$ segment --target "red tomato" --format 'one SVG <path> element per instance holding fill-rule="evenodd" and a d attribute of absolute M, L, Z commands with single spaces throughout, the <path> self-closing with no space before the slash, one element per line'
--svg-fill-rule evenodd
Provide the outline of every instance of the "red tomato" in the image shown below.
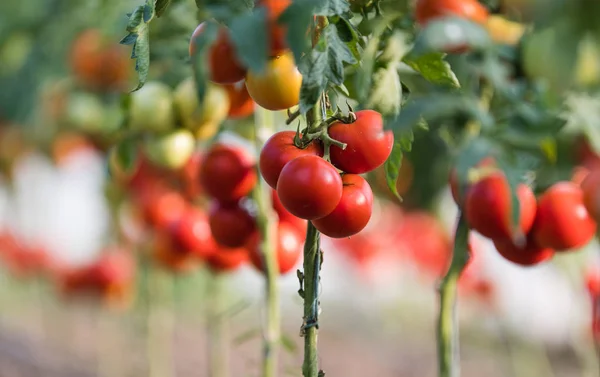
<path fill-rule="evenodd" d="M 254 166 L 254 161 L 251 155 L 241 147 L 229 146 L 222 144 L 215 144 L 205 156 L 204 161 L 200 170 L 200 181 L 202 186 L 208 195 L 220 201 L 227 202 L 234 202 L 249 194 L 256 184 L 257 176 Z"/>
<path fill-rule="evenodd" d="M 600 298 L 600 266 L 596 266 L 596 267 L 587 271 L 585 277 L 586 286 L 591 296 L 594 297 Z"/>
<path fill-rule="evenodd" d="M 217 38 L 213 43 L 208 53 L 208 61 L 210 72 L 210 80 L 219 84 L 232 84 L 244 79 L 246 73 L 246 69 L 239 61 L 236 55 L 235 47 L 229 37 L 229 32 L 227 28 L 223 26 L 219 29 Z M 194 56 L 196 49 L 197 38 L 202 32 L 204 28 L 204 23 L 201 23 L 195 30 L 192 35 L 189 48 L 190 57 Z"/>
<path fill-rule="evenodd" d="M 590 171 L 581 184 L 581 188 L 583 192 L 583 201 L 586 208 L 588 212 L 596 221 L 600 220 L 600 168 Z"/>
<path fill-rule="evenodd" d="M 234 248 L 243 246 L 255 230 L 256 226 L 255 221 L 248 212 L 237 204 L 225 204 L 213 203 L 209 213 L 209 222 L 213 237 L 218 244 L 225 247 Z"/>
<path fill-rule="evenodd" d="M 254 110 L 255 103 L 250 96 L 247 90 L 244 82 L 238 82 L 238 83 L 227 85 L 225 87 L 227 93 L 230 101 L 230 105 L 228 113 L 228 117 L 233 119 L 240 118 L 244 118 L 249 116 L 253 114 Z"/>
<path fill-rule="evenodd" d="M 208 218 L 204 212 L 197 208 L 191 207 L 183 214 L 176 227 L 174 232 L 174 236 L 178 241 L 181 246 L 203 260 L 209 257 L 216 249 L 217 245 L 212 235 Z"/>
<path fill-rule="evenodd" d="M 503 172 L 494 172 L 471 186 L 467 194 L 465 206 L 467 220 L 471 227 L 484 236 L 494 240 L 502 238 L 512 239 L 514 234 L 514 225 L 512 225 L 512 210 L 510 186 Z M 528 233 L 534 222 L 536 210 L 536 200 L 532 189 L 524 184 L 519 184 L 516 192 L 520 208 L 519 232 L 523 235 Z"/>
<path fill-rule="evenodd" d="M 277 23 L 278 19 L 285 9 L 291 4 L 291 0 L 259 0 L 256 5 L 258 7 L 266 7 L 269 32 L 270 52 L 270 56 L 277 56 L 287 48 L 285 37 L 286 31 L 286 27 Z"/>
<path fill-rule="evenodd" d="M 460 207 L 462 207 L 464 199 L 469 188 L 468 186 L 461 189 L 459 187 L 459 183 L 456 168 L 454 168 L 450 171 L 449 180 L 449 184 L 451 189 L 451 193 L 454 200 L 456 204 Z M 486 157 L 479 162 L 474 168 L 491 168 L 495 166 L 495 160 L 491 157 Z"/>
<path fill-rule="evenodd" d="M 342 238 L 351 236 L 359 232 L 365 228 L 371 217 L 373 198 L 373 193 L 368 183 L 361 176 L 352 174 L 346 174 L 342 176 L 343 188 L 342 198 L 333 212 L 322 218 L 312 221 L 315 228 L 325 235 L 332 238 Z"/>
<path fill-rule="evenodd" d="M 278 226 L 277 235 L 276 256 L 280 275 L 285 274 L 292 270 L 297 264 L 303 252 L 303 248 L 304 236 L 293 226 L 282 221 Z M 265 272 L 259 234 L 255 232 L 248 243 L 249 254 L 251 263 L 260 271 Z"/>
<path fill-rule="evenodd" d="M 416 0 L 415 16 L 418 23 L 422 26 L 426 25 L 431 20 L 443 17 L 453 16 L 468 19 L 477 23 L 484 24 L 489 16 L 488 9 L 476 0 Z"/>
<path fill-rule="evenodd" d="M 224 248 L 219 248 L 216 252 L 211 255 L 207 262 L 212 271 L 218 273 L 230 272 L 236 270 L 248 261 L 248 250 L 245 248 L 236 248 L 232 249 Z"/>
<path fill-rule="evenodd" d="M 202 186 L 200 185 L 199 172 L 200 171 L 203 159 L 203 156 L 201 152 L 195 152 L 187 162 L 185 166 L 181 169 L 180 173 L 180 177 L 183 184 L 185 196 L 189 199 L 193 200 L 199 197 L 202 193 Z"/>
<path fill-rule="evenodd" d="M 530 236 L 525 246 L 521 247 L 516 246 L 510 239 L 500 239 L 494 240 L 494 244 L 499 254 L 509 261 L 524 266 L 531 266 L 550 260 L 554 255 L 554 251 L 550 248 L 543 248 L 537 245 L 533 239 Z"/>
<path fill-rule="evenodd" d="M 175 273 L 187 273 L 195 269 L 197 266 L 198 259 L 186 249 L 179 239 L 172 237 L 172 235 L 164 232 L 160 232 L 156 234 L 153 245 L 153 257 L 158 264 L 164 268 Z"/>
<path fill-rule="evenodd" d="M 387 159 L 391 153 L 394 142 L 394 137 L 392 131 L 383 131 L 383 120 L 381 114 L 372 110 L 363 110 L 355 113 L 357 120 L 349 125 L 339 121 L 334 123 L 329 129 L 329 135 L 334 139 L 347 144 L 345 151 L 335 146 L 331 146 L 331 160 L 333 165 L 344 172 L 356 174 L 360 174 L 372 171 L 383 164 Z"/>
<path fill-rule="evenodd" d="M 306 233 L 307 227 L 307 221 L 299 218 L 293 215 L 288 211 L 285 208 L 281 202 L 275 190 L 272 190 L 272 204 L 274 209 L 278 216 L 279 222 L 285 222 L 297 228 L 301 233 Z"/>
<path fill-rule="evenodd" d="M 587 211 L 584 204 L 583 191 L 575 184 L 571 182 L 558 182 L 549 188 L 539 199 L 537 213 L 532 231 L 536 242 L 542 247 L 552 248 L 558 251 L 563 251 L 582 247 L 592 239 L 596 231 L 596 224 Z"/>
<path fill-rule="evenodd" d="M 98 260 L 92 266 L 93 279 L 102 287 L 119 286 L 124 286 L 132 283 L 135 272 L 135 262 L 131 253 L 117 247 L 106 249 Z"/>
<path fill-rule="evenodd" d="M 283 206 L 293 215 L 308 220 L 314 220 L 328 215 L 334 210 L 341 199 L 343 189 L 342 180 L 339 174 L 333 166 L 322 158 L 312 155 L 307 155 L 298 157 L 286 164 L 282 171 L 277 184 L 277 192 Z"/>
<path fill-rule="evenodd" d="M 268 139 L 262 149 L 260 154 L 259 163 L 260 172 L 265 180 L 271 187 L 276 188 L 278 179 L 284 166 L 294 158 L 305 155 L 310 155 L 323 156 L 323 150 L 321 145 L 317 142 L 313 142 L 303 149 L 299 148 L 295 145 L 294 140 L 296 133 L 295 131 L 283 131 L 275 134 Z"/>
<path fill-rule="evenodd" d="M 187 203 L 183 196 L 177 192 L 173 191 L 166 191 L 152 197 L 145 211 L 145 216 L 149 224 L 158 229 L 167 229 L 179 220 L 184 213 L 187 207 Z"/>

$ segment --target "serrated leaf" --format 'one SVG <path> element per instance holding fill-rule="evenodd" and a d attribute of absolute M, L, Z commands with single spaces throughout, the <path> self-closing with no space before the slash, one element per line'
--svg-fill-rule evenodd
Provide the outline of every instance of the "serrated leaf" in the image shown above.
<path fill-rule="evenodd" d="M 296 343 L 294 339 L 285 334 L 282 334 L 280 338 L 280 342 L 284 350 L 288 352 L 293 354 L 296 353 L 298 348 Z"/>
<path fill-rule="evenodd" d="M 156 0 L 155 9 L 155 10 L 157 17 L 160 17 L 165 11 L 170 4 L 172 0 Z"/>
<path fill-rule="evenodd" d="M 458 49 L 481 49 L 490 46 L 492 42 L 486 30 L 480 25 L 476 23 L 462 18 L 454 17 L 446 17 L 430 21 L 422 31 L 417 36 L 412 53 L 418 56 L 435 52 L 440 52 Z"/>
<path fill-rule="evenodd" d="M 293 1 L 282 13 L 278 19 L 278 23 L 286 26 L 286 41 L 294 55 L 295 62 L 300 62 L 304 54 L 308 53 L 311 47 L 311 39 L 308 35 L 309 28 L 313 21 L 314 10 L 320 1 L 317 0 L 308 0 L 304 1 Z"/>
<path fill-rule="evenodd" d="M 418 56 L 411 54 L 404 57 L 403 62 L 419 73 L 428 81 L 435 84 L 444 85 L 451 87 L 459 88 L 460 84 L 449 63 L 444 60 L 446 53 L 437 52 Z"/>
<path fill-rule="evenodd" d="M 243 14 L 233 19 L 230 24 L 230 37 L 236 48 L 237 56 L 243 64 L 252 71 L 260 73 L 264 71 L 268 58 L 268 46 L 267 13 L 265 8 L 260 7 L 252 12 Z"/>
<path fill-rule="evenodd" d="M 136 34 L 129 34 L 124 37 L 123 37 L 119 43 L 123 45 L 132 45 L 136 42 L 138 35 Z"/>
<path fill-rule="evenodd" d="M 148 23 L 154 17 L 155 13 L 154 7 L 154 3 L 152 0 L 148 0 L 146 5 L 144 6 L 143 15 L 143 19 L 144 23 Z"/>
<path fill-rule="evenodd" d="M 409 152 L 411 149 L 414 136 L 412 131 L 401 136 L 399 135 L 395 137 L 394 145 L 391 153 L 385 164 L 386 180 L 387 186 L 396 197 L 400 200 L 402 199 L 397 190 L 397 183 L 399 176 L 400 169 L 402 165 L 403 157 L 405 152 Z"/>
<path fill-rule="evenodd" d="M 131 58 L 136 60 L 135 68 L 138 73 L 138 84 L 133 91 L 139 90 L 145 83 L 147 79 L 149 69 L 150 61 L 149 32 L 149 23 L 154 12 L 152 7 L 150 18 L 147 18 L 147 12 L 148 4 L 139 6 L 132 12 L 126 28 L 129 34 L 122 39 L 120 43 L 127 44 L 132 44 L 132 49 Z"/>
<path fill-rule="evenodd" d="M 334 24 L 337 30 L 340 40 L 346 44 L 349 49 L 356 60 L 359 60 L 361 57 L 361 46 L 359 45 L 359 41 L 360 35 L 357 29 L 351 23 L 349 20 L 343 17 L 339 17 L 337 22 Z"/>
<path fill-rule="evenodd" d="M 204 103 L 203 99 L 206 93 L 208 85 L 209 72 L 208 55 L 210 47 L 217 37 L 217 35 L 220 25 L 214 21 L 205 21 L 202 32 L 194 39 L 194 53 L 191 59 L 197 93 L 200 103 Z"/>
<path fill-rule="evenodd" d="M 373 78 L 373 86 L 370 93 L 369 98 L 366 104 L 367 108 L 373 109 L 385 115 L 398 115 L 400 111 L 402 100 L 402 87 L 397 69 L 394 65 L 391 65 L 386 68 L 381 68 L 374 73 Z"/>

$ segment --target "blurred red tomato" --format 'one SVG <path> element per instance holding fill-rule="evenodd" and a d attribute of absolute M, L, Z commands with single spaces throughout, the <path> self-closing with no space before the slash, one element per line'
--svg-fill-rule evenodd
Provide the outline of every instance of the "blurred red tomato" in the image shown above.
<path fill-rule="evenodd" d="M 298 263 L 303 252 L 303 244 L 305 237 L 293 226 L 284 222 L 280 222 L 277 229 L 276 241 L 276 258 L 280 274 L 283 275 L 291 271 Z M 263 252 L 260 245 L 261 239 L 257 231 L 252 236 L 248 243 L 248 247 L 250 260 L 256 269 L 262 272 L 265 272 L 263 261 Z"/>
<path fill-rule="evenodd" d="M 207 263 L 211 270 L 216 273 L 223 273 L 235 271 L 243 265 L 248 262 L 249 258 L 248 251 L 246 248 L 236 248 L 232 249 L 224 248 L 220 248 L 207 259 Z"/>
<path fill-rule="evenodd" d="M 209 212 L 209 223 L 212 234 L 216 242 L 223 247 L 236 248 L 245 245 L 252 234 L 255 230 L 256 226 L 254 218 L 249 214 L 247 210 L 239 206 L 238 203 L 225 204 L 213 202 Z"/>
<path fill-rule="evenodd" d="M 178 221 L 183 215 L 187 208 L 188 204 L 184 197 L 180 193 L 170 190 L 153 195 L 148 198 L 149 202 L 145 203 L 145 216 L 148 223 L 157 229 L 167 229 Z"/>
<path fill-rule="evenodd" d="M 173 236 L 176 238 L 179 245 L 199 258 L 205 260 L 216 250 L 217 245 L 212 235 L 207 215 L 203 211 L 198 208 L 190 207 L 184 213 L 176 225 Z"/>

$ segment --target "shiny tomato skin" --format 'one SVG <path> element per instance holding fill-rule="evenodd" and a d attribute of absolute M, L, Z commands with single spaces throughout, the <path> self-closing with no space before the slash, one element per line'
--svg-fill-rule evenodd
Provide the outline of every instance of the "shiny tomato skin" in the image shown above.
<path fill-rule="evenodd" d="M 176 191 L 168 191 L 166 192 L 162 192 L 155 196 L 153 195 L 145 210 L 146 218 L 149 224 L 158 229 L 167 229 L 179 220 L 187 208 L 187 203 L 184 197 Z"/>
<path fill-rule="evenodd" d="M 291 271 L 298 263 L 303 252 L 303 248 L 304 236 L 292 225 L 285 222 L 280 222 L 277 230 L 276 257 L 280 274 L 283 275 Z M 256 269 L 264 273 L 265 272 L 259 234 L 256 231 L 249 241 L 248 246 L 250 261 Z"/>
<path fill-rule="evenodd" d="M 288 211 L 284 207 L 280 200 L 276 190 L 272 190 L 272 204 L 273 208 L 278 216 L 278 220 L 281 222 L 285 222 L 297 228 L 301 233 L 305 234 L 307 230 L 307 221 L 303 219 L 297 217 L 293 215 Z"/>
<path fill-rule="evenodd" d="M 174 236 L 182 247 L 192 253 L 200 259 L 205 260 L 216 250 L 217 245 L 212 235 L 208 217 L 203 211 L 197 208 L 190 207 L 182 216 L 177 224 L 174 232 Z"/>
<path fill-rule="evenodd" d="M 270 56 L 277 56 L 286 50 L 287 46 L 285 38 L 285 34 L 287 28 L 283 25 L 278 24 L 277 20 L 285 10 L 291 3 L 291 0 L 259 0 L 256 4 L 257 7 L 265 7 L 267 14 L 267 19 L 269 32 Z"/>
<path fill-rule="evenodd" d="M 371 217 L 372 212 L 373 194 L 371 189 L 367 181 L 359 175 L 349 174 L 342 175 L 343 189 L 342 198 L 334 210 L 328 215 L 322 218 L 312 221 L 315 228 L 325 235 L 332 238 L 340 238 L 349 237 L 360 232 L 368 223 Z"/>
<path fill-rule="evenodd" d="M 274 111 L 288 109 L 298 104 L 299 100 L 302 77 L 295 64 L 292 52 L 286 52 L 286 53 L 270 59 L 264 71 L 260 73 L 248 71 L 245 82 L 248 92 L 254 101 L 263 108 Z"/>
<path fill-rule="evenodd" d="M 550 248 L 543 248 L 537 245 L 531 236 L 523 247 L 518 247 L 510 239 L 500 239 L 494 240 L 494 244 L 499 254 L 507 260 L 516 264 L 524 266 L 533 266 L 549 260 L 554 256 L 554 250 Z"/>
<path fill-rule="evenodd" d="M 298 157 L 286 164 L 282 171 L 277 184 L 277 193 L 284 207 L 292 214 L 297 217 L 309 220 L 314 220 L 328 215 L 333 211 L 341 199 L 343 189 L 342 180 L 339 174 L 333 166 L 322 158 L 312 155 L 306 155 Z"/>
<path fill-rule="evenodd" d="M 234 202 L 249 194 L 254 187 L 257 181 L 257 175 L 254 165 L 254 159 L 247 151 L 240 147 L 221 144 L 214 144 L 205 156 L 200 171 L 200 182 L 206 193 L 211 197 L 223 202 Z"/>
<path fill-rule="evenodd" d="M 565 181 L 556 183 L 548 189 L 538 200 L 538 210 L 532 232 L 538 245 L 554 249 L 558 251 L 564 251 L 579 248 L 585 245 L 594 237 L 597 225 L 585 208 L 583 191 L 574 183 Z"/>
<path fill-rule="evenodd" d="M 419 25 L 424 26 L 430 21 L 439 18 L 447 17 L 451 16 L 464 18 L 478 23 L 483 24 L 487 21 L 489 14 L 488 10 L 477 0 L 416 0 L 415 17 Z"/>
<path fill-rule="evenodd" d="M 511 208 L 512 210 L 510 186 L 503 172 L 495 172 L 482 179 L 470 187 L 466 197 L 465 208 L 467 221 L 472 228 L 484 236 L 493 240 L 504 238 L 512 239 L 513 233 Z M 536 210 L 536 200 L 533 192 L 530 187 L 524 184 L 519 184 L 516 192 L 520 208 L 519 230 L 523 236 L 528 233 L 534 222 Z"/>
<path fill-rule="evenodd" d="M 248 92 L 244 82 L 238 82 L 238 83 L 226 85 L 225 89 L 229 98 L 230 104 L 228 114 L 228 118 L 233 119 L 244 118 L 253 115 L 255 104 Z"/>
<path fill-rule="evenodd" d="M 320 143 L 313 142 L 303 149 L 297 147 L 294 143 L 294 139 L 296 135 L 296 131 L 281 131 L 270 137 L 264 145 L 261 151 L 259 159 L 259 165 L 260 171 L 264 179 L 272 188 L 276 188 L 278 180 L 282 170 L 287 163 L 297 157 L 305 155 L 310 155 L 323 156 L 323 149 Z"/>
<path fill-rule="evenodd" d="M 246 69 L 237 57 L 235 47 L 230 39 L 228 29 L 224 26 L 220 26 L 216 40 L 213 43 L 208 53 L 208 62 L 210 70 L 209 78 L 212 82 L 220 84 L 232 84 L 244 79 L 246 73 Z M 196 48 L 196 41 L 198 37 L 202 32 L 204 28 L 204 23 L 201 23 L 195 30 L 192 35 L 189 48 L 190 57 L 194 56 Z"/>
<path fill-rule="evenodd" d="M 588 212 L 596 222 L 600 221 L 600 167 L 589 172 L 586 176 L 581 183 L 581 188 L 583 192 L 583 201 L 586 208 Z"/>
<path fill-rule="evenodd" d="M 392 131 L 383 131 L 383 119 L 380 113 L 372 110 L 356 111 L 356 122 L 349 124 L 345 124 L 339 121 L 333 124 L 329 129 L 329 135 L 334 139 L 347 144 L 347 148 L 343 150 L 336 146 L 332 146 L 330 151 L 332 164 L 339 169 L 347 173 L 357 174 L 361 174 L 369 172 L 382 165 L 387 159 L 391 153 L 394 141 L 394 137 Z"/>
<path fill-rule="evenodd" d="M 210 229 L 215 240 L 220 246 L 231 248 L 235 248 L 243 246 L 248 240 L 256 228 L 255 219 L 244 209 L 237 204 L 229 204 L 213 203 L 209 212 L 209 219 Z"/>
<path fill-rule="evenodd" d="M 459 207 L 463 206 L 465 198 L 469 188 L 469 186 L 461 188 L 459 186 L 459 181 L 458 174 L 456 168 L 452 168 L 449 175 L 449 184 L 451 189 L 451 193 L 453 198 L 455 202 Z M 481 168 L 495 168 L 495 160 L 491 157 L 484 157 L 474 168 L 478 169 Z"/>
<path fill-rule="evenodd" d="M 214 273 L 224 273 L 231 272 L 236 270 L 248 262 L 249 257 L 247 248 L 218 248 L 210 257 L 207 261 L 207 264 Z"/>

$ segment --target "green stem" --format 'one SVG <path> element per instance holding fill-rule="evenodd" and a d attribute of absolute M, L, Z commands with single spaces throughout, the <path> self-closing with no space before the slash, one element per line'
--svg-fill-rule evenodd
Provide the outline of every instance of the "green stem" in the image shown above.
<path fill-rule="evenodd" d="M 207 328 L 208 350 L 208 377 L 225 377 L 229 376 L 228 367 L 228 352 L 227 345 L 225 341 L 227 328 L 226 327 L 225 315 L 223 313 L 223 292 L 222 281 L 223 277 L 215 273 L 209 281 L 208 293 L 209 297 L 208 304 Z"/>
<path fill-rule="evenodd" d="M 173 376 L 172 353 L 173 316 L 171 304 L 173 285 L 172 277 L 165 272 L 159 270 L 153 266 L 148 266 L 146 281 L 148 291 L 147 342 L 148 373 L 149 377 L 168 377 Z"/>
<path fill-rule="evenodd" d="M 279 268 L 276 255 L 275 236 L 277 223 L 275 214 L 272 205 L 270 191 L 262 177 L 258 182 L 253 192 L 253 197 L 256 202 L 258 209 L 256 221 L 260 234 L 261 243 L 260 248 L 263 254 L 263 266 L 265 266 L 265 299 L 266 311 L 265 326 L 263 332 L 263 377 L 276 377 L 278 367 L 278 346 L 280 339 L 280 332 L 281 322 L 279 292 L 278 287 Z M 261 130 L 273 131 L 273 113 L 256 106 L 255 113 L 255 145 L 258 152 L 265 143 L 261 137 Z"/>
<path fill-rule="evenodd" d="M 463 215 L 461 214 L 456 232 L 452 262 L 446 275 L 443 279 L 439 288 L 440 298 L 440 309 L 437 326 L 438 346 L 438 359 L 439 377 L 460 377 L 460 363 L 458 322 L 456 313 L 457 287 L 459 278 L 467 263 L 469 258 L 468 247 L 468 242 L 469 228 Z"/>

